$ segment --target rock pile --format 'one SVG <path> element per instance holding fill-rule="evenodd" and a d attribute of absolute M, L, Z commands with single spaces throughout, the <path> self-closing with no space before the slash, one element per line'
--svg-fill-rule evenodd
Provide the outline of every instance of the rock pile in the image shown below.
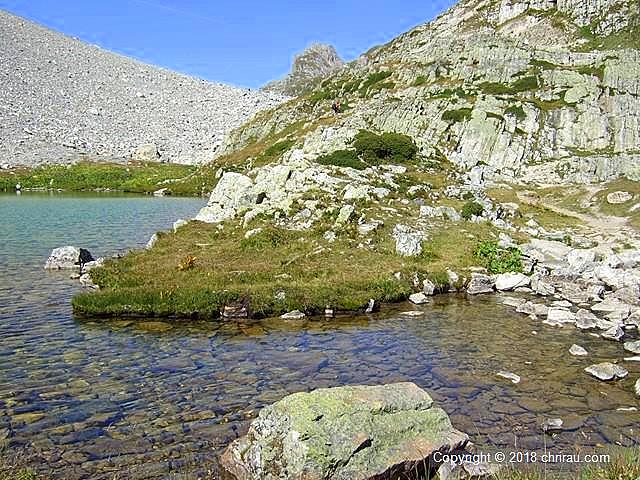
<path fill-rule="evenodd" d="M 113 160 L 131 157 L 145 161 L 161 160 L 169 162 L 194 164 L 211 160 L 229 130 L 240 125 L 260 110 L 271 108 L 284 100 L 280 94 L 247 90 L 208 82 L 144 64 L 54 32 L 6 12 L 0 11 L 0 143 L 0 163 L 10 165 L 35 165 L 46 161 L 54 163 L 76 160 L 84 155 Z"/>

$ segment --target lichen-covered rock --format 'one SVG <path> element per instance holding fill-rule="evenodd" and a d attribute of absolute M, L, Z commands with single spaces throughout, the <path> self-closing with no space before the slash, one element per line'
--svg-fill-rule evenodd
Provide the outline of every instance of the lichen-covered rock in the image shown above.
<path fill-rule="evenodd" d="M 411 382 L 380 386 L 349 386 L 290 395 L 276 403 L 263 409 L 256 420 L 252 422 L 247 435 L 233 442 L 224 453 L 221 460 L 222 467 L 239 480 L 324 480 L 339 479 L 362 480 L 389 478 L 415 478 L 427 465 L 437 467 L 434 457 L 435 452 L 450 452 L 464 447 L 468 440 L 466 435 L 454 429 L 446 413 L 436 406 L 428 394 Z"/>
<path fill-rule="evenodd" d="M 396 252 L 402 256 L 419 256 L 422 252 L 422 243 L 425 237 L 423 232 L 414 229 L 406 225 L 397 224 L 395 228 L 394 227 L 393 236 L 396 242 Z"/>
<path fill-rule="evenodd" d="M 44 268 L 49 270 L 72 269 L 81 269 L 84 264 L 95 260 L 89 251 L 85 249 L 73 246 L 66 246 L 64 247 L 60 247 L 53 250 L 45 263 Z"/>

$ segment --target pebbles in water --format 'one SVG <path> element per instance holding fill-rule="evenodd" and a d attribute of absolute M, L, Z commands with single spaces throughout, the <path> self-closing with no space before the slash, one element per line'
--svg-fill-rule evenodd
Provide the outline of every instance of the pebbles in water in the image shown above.
<path fill-rule="evenodd" d="M 587 350 L 580 346 L 576 344 L 573 344 L 569 351 L 572 355 L 577 356 L 584 356 L 588 355 L 588 354 Z"/>
<path fill-rule="evenodd" d="M 628 375 L 628 371 L 622 367 L 609 362 L 605 362 L 598 364 L 592 365 L 586 368 L 585 367 L 585 371 L 593 376 L 598 379 L 604 381 L 608 381 L 616 379 L 620 379 L 624 378 Z"/>
<path fill-rule="evenodd" d="M 521 377 L 514 373 L 506 371 L 498 371 L 497 376 L 511 381 L 512 383 L 516 384 L 520 383 L 521 379 Z"/>

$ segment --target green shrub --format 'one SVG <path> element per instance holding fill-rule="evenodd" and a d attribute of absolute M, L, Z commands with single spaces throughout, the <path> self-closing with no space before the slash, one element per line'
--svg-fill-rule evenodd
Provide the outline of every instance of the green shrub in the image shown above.
<path fill-rule="evenodd" d="M 428 82 L 428 78 L 424 76 L 420 75 L 415 80 L 413 84 L 413 86 L 420 86 L 425 84 Z"/>
<path fill-rule="evenodd" d="M 507 114 L 514 115 L 518 120 L 522 120 L 526 119 L 526 113 L 521 105 L 512 105 L 505 110 L 505 114 Z"/>
<path fill-rule="evenodd" d="M 418 149 L 412 138 L 406 135 L 390 132 L 386 132 L 380 135 L 362 129 L 354 138 L 352 143 L 358 157 L 367 163 L 375 165 L 391 161 L 404 162 L 415 160 Z"/>
<path fill-rule="evenodd" d="M 274 144 L 266 149 L 264 151 L 261 156 L 264 158 L 274 158 L 279 156 L 289 149 L 294 145 L 295 141 L 293 140 L 284 140 Z"/>
<path fill-rule="evenodd" d="M 366 96 L 373 86 L 384 81 L 392 75 L 392 72 L 388 71 L 380 71 L 368 75 L 368 76 L 362 84 L 359 90 L 361 96 Z"/>
<path fill-rule="evenodd" d="M 469 201 L 463 206 L 461 214 L 464 219 L 469 220 L 474 216 L 481 216 L 484 209 L 482 205 L 477 202 L 473 201 Z"/>
<path fill-rule="evenodd" d="M 513 91 L 517 92 L 521 92 L 533 90 L 537 89 L 539 86 L 538 78 L 535 76 L 527 76 L 517 80 L 511 84 Z"/>
<path fill-rule="evenodd" d="M 461 109 L 445 111 L 442 116 L 443 120 L 450 123 L 458 123 L 462 122 L 471 118 L 472 110 L 471 108 L 461 108 Z"/>
<path fill-rule="evenodd" d="M 480 263 L 484 267 L 492 274 L 498 274 L 510 272 L 522 272 L 521 252 L 516 248 L 503 249 L 498 246 L 497 242 L 493 241 L 484 241 L 477 246 L 474 252 L 474 256 Z"/>
<path fill-rule="evenodd" d="M 315 162 L 325 165 L 329 165 L 341 167 L 348 167 L 360 170 L 365 169 L 368 165 L 358 158 L 358 153 L 354 150 L 339 150 L 334 152 L 317 158 Z"/>

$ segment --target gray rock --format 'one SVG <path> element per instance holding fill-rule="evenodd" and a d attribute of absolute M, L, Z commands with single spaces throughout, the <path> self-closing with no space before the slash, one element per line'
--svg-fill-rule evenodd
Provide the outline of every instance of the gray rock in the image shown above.
<path fill-rule="evenodd" d="M 220 458 L 222 467 L 239 480 L 309 479 L 313 478 L 367 480 L 392 477 L 396 472 L 409 472 L 427 463 L 437 468 L 439 464 L 433 457 L 436 452 L 447 453 L 463 448 L 469 439 L 466 435 L 454 429 L 445 412 L 436 406 L 428 394 L 410 382 L 381 386 L 354 386 L 315 390 L 310 393 L 295 393 L 261 410 L 257 419 L 252 422 L 247 435 L 233 442 Z"/>
<path fill-rule="evenodd" d="M 424 239 L 424 233 L 414 229 L 405 225 L 398 224 L 394 229 L 393 236 L 396 242 L 396 253 L 402 256 L 419 256 L 422 252 L 422 243 Z"/>
<path fill-rule="evenodd" d="M 630 193 L 625 191 L 615 191 L 607 195 L 606 199 L 609 204 L 615 204 L 613 205 L 625 203 L 631 200 L 634 196 Z"/>
<path fill-rule="evenodd" d="M 530 284 L 530 279 L 525 275 L 521 273 L 506 273 L 498 275 L 496 279 L 495 286 L 498 291 L 508 291 L 513 290 L 517 288 L 524 287 L 528 287 Z"/>
<path fill-rule="evenodd" d="M 424 293 L 420 292 L 419 293 L 415 293 L 411 295 L 410 294 L 409 300 L 413 303 L 419 305 L 425 304 L 429 302 L 429 298 Z"/>
<path fill-rule="evenodd" d="M 628 371 L 622 367 L 609 362 L 605 362 L 598 364 L 592 365 L 586 368 L 585 371 L 593 376 L 598 379 L 604 381 L 608 381 L 616 379 L 620 379 L 624 378 L 628 375 Z"/>
<path fill-rule="evenodd" d="M 482 274 L 477 273 L 473 273 L 471 279 L 467 288 L 467 293 L 473 295 L 492 293 L 494 290 L 495 281 L 490 276 Z"/>
<path fill-rule="evenodd" d="M 366 307 L 365 308 L 365 312 L 366 314 L 370 314 L 378 310 L 379 306 L 377 302 L 373 299 L 370 299 Z"/>
<path fill-rule="evenodd" d="M 461 216 L 456 210 L 451 207 L 445 206 L 439 206 L 435 207 L 427 206 L 420 206 L 420 216 L 430 218 L 439 218 L 456 222 L 462 220 Z"/>
<path fill-rule="evenodd" d="M 88 250 L 72 246 L 66 246 L 54 249 L 49 256 L 43 268 L 50 270 L 71 269 L 81 269 L 84 264 L 95 260 Z"/>
<path fill-rule="evenodd" d="M 545 419 L 542 424 L 542 430 L 546 433 L 554 433 L 562 431 L 562 428 L 564 424 L 563 420 L 559 418 L 554 418 L 552 419 Z"/>
<path fill-rule="evenodd" d="M 591 312 L 587 310 L 583 309 L 579 309 L 576 314 L 576 325 L 578 329 L 585 330 L 594 329 L 598 327 L 598 318 Z"/>
<path fill-rule="evenodd" d="M 343 225 L 349 221 L 355 210 L 354 205 L 347 204 L 342 206 L 336 219 L 335 224 L 337 226 Z"/>
<path fill-rule="evenodd" d="M 571 355 L 578 356 L 584 356 L 588 355 L 588 354 L 587 350 L 580 346 L 576 344 L 572 345 L 572 346 L 569 351 Z"/>
<path fill-rule="evenodd" d="M 624 349 L 634 354 L 640 354 L 640 340 L 637 341 L 627 342 L 624 343 Z"/>
<path fill-rule="evenodd" d="M 617 326 L 613 326 L 605 331 L 601 333 L 602 338 L 609 339 L 607 340 L 620 341 L 624 336 L 624 330 L 618 326 L 616 325 Z"/>
<path fill-rule="evenodd" d="M 298 310 L 294 310 L 292 311 L 284 314 L 279 317 L 283 319 L 293 320 L 297 320 L 302 319 L 306 317 L 305 313 L 302 312 Z"/>
<path fill-rule="evenodd" d="M 132 153 L 131 158 L 133 161 L 146 162 L 158 162 L 161 156 L 156 145 L 152 143 L 148 143 L 146 144 L 142 144 L 137 146 Z"/>
<path fill-rule="evenodd" d="M 549 308 L 547 318 L 548 322 L 557 324 L 574 323 L 576 322 L 576 316 L 570 310 L 562 308 L 554 308 Z"/>
<path fill-rule="evenodd" d="M 592 306 L 591 309 L 594 312 L 603 314 L 604 317 L 611 321 L 617 322 L 618 321 L 622 322 L 631 314 L 631 307 L 617 299 L 609 297 L 603 301 Z"/>

